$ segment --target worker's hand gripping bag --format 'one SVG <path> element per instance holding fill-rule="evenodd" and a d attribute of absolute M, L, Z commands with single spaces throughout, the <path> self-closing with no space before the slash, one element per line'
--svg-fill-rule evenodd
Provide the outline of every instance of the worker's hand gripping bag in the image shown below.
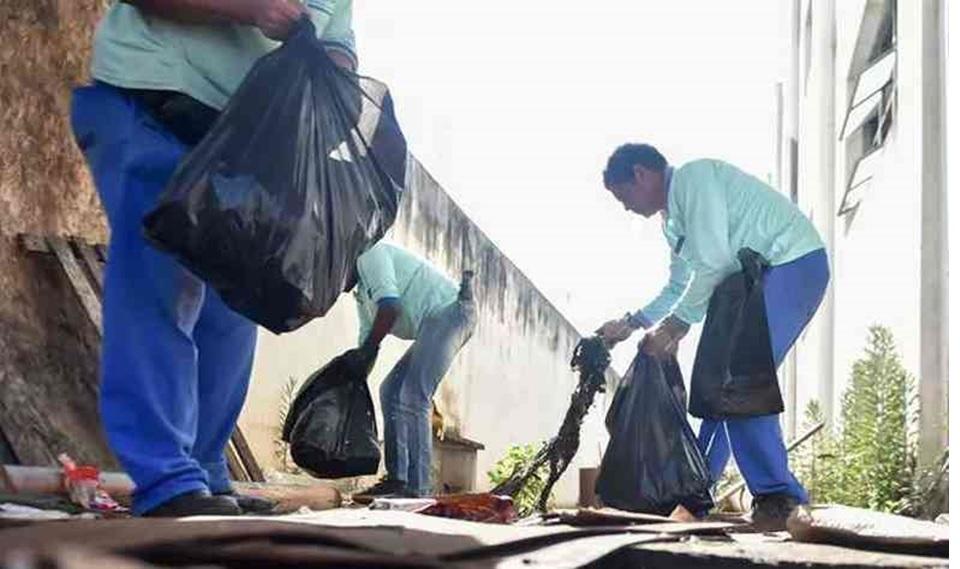
<path fill-rule="evenodd" d="M 630 511 L 668 515 L 680 504 L 693 513 L 704 512 L 712 507 L 709 472 L 687 419 L 684 402 L 685 394 L 681 372 L 674 358 L 662 362 L 640 351 L 616 392 L 606 418 L 610 440 L 602 460 L 595 489 L 604 505 Z"/>
<path fill-rule="evenodd" d="M 405 180 L 407 152 L 405 140 L 395 119 L 391 96 L 383 83 L 342 70 L 330 60 L 311 23 L 305 18 L 286 42 L 255 64 L 208 134 L 180 163 L 157 207 L 144 219 L 145 236 L 157 247 L 174 255 L 181 264 L 215 288 L 228 306 L 276 333 L 292 330 L 327 312 L 349 281 L 358 256 L 382 237 L 394 221 Z"/>
<path fill-rule="evenodd" d="M 378 469 L 381 456 L 373 404 L 367 382 L 367 378 L 374 364 L 375 355 L 354 348 L 338 356 L 308 378 L 297 394 L 287 413 L 283 427 L 282 439 L 290 444 L 291 457 L 297 465 L 318 478 L 336 478 L 375 474 Z"/>

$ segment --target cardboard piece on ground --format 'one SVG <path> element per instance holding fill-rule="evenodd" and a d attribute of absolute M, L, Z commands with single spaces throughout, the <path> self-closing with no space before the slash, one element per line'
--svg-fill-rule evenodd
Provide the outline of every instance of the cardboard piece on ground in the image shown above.
<path fill-rule="evenodd" d="M 847 506 L 830 505 L 826 506 L 801 506 L 794 510 L 787 522 L 789 532 L 795 541 L 815 543 L 829 543 L 863 548 L 880 549 L 888 551 L 923 552 L 944 556 L 948 554 L 949 526 L 937 523 Z"/>
<path fill-rule="evenodd" d="M 609 525 L 654 524 L 670 523 L 674 520 L 668 517 L 652 514 L 630 512 L 611 508 L 582 508 L 574 510 L 557 510 L 546 515 L 546 519 L 553 518 L 559 519 L 561 523 L 566 523 L 579 526 L 590 525 Z"/>
<path fill-rule="evenodd" d="M 535 551 L 564 542 L 602 535 L 624 535 L 627 529 L 578 529 L 566 527 L 540 528 L 516 528 L 437 518 L 401 512 L 374 512 L 363 510 L 335 510 L 324 512 L 267 518 L 186 518 L 181 520 L 137 519 L 42 524 L 0 532 L 0 551 L 10 551 L 13 547 L 35 551 L 45 551 L 50 547 L 80 545 L 109 553 L 124 553 L 152 559 L 178 559 L 193 562 L 216 563 L 225 550 L 244 555 L 243 560 L 251 559 L 250 544 L 262 544 L 264 549 L 254 558 L 266 562 L 268 556 L 284 550 L 284 555 L 311 555 L 343 550 L 373 554 L 393 560 L 393 564 L 444 565 L 462 563 L 469 567 L 507 557 Z M 636 543 L 665 537 L 634 535 L 631 540 Z"/>
<path fill-rule="evenodd" d="M 531 550 L 507 555 L 496 560 L 495 565 L 496 569 L 529 569 L 533 567 L 548 567 L 552 569 L 574 569 L 588 566 L 624 548 L 637 545 L 658 542 L 663 539 L 652 535 L 628 534 L 610 534 L 584 537 L 545 546 Z M 491 565 L 491 559 L 483 559 L 478 561 L 461 561 L 451 565 L 460 569 L 480 569 Z"/>

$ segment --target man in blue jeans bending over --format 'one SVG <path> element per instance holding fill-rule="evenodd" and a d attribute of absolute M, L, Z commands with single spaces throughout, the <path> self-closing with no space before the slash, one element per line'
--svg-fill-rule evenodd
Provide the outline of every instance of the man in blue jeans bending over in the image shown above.
<path fill-rule="evenodd" d="M 355 295 L 360 323 L 360 342 L 363 350 L 376 354 L 383 339 L 389 334 L 414 342 L 380 386 L 380 400 L 383 417 L 386 477 L 374 486 L 353 496 L 354 501 L 361 502 L 384 496 L 422 497 L 432 494 L 431 478 L 432 441 L 430 419 L 432 397 L 456 356 L 473 334 L 477 318 L 470 280 L 467 272 L 458 290 L 456 284 L 428 262 L 396 245 L 381 241 L 358 258 Z"/>
<path fill-rule="evenodd" d="M 270 504 L 233 493 L 223 453 L 243 404 L 249 382 L 257 332 L 254 324 L 229 309 L 212 290 L 166 255 L 151 248 L 141 236 L 141 219 L 152 209 L 182 157 L 201 139 L 257 59 L 278 46 L 301 17 L 308 16 L 329 46 L 331 58 L 340 66 L 355 67 L 350 0 L 129 0 L 112 4 L 96 31 L 92 65 L 93 84 L 75 91 L 72 113 L 74 134 L 87 160 L 110 225 L 109 261 L 106 270 L 101 377 L 101 417 L 111 448 L 136 485 L 132 509 L 136 515 L 181 516 L 196 514 L 232 515 L 269 508 Z"/>
<path fill-rule="evenodd" d="M 771 266 L 764 279 L 764 297 L 774 361 L 778 367 L 818 308 L 829 281 L 829 264 L 824 245 L 814 226 L 792 202 L 760 180 L 720 160 L 695 160 L 674 169 L 654 147 L 644 144 L 625 144 L 612 153 L 604 173 L 604 187 L 630 211 L 648 218 L 660 214 L 664 235 L 672 251 L 669 282 L 655 299 L 639 311 L 608 322 L 597 331 L 611 346 L 628 338 L 636 329 L 657 327 L 646 334 L 641 349 L 654 356 L 673 355 L 691 325 L 704 319 L 713 290 L 729 275 L 742 270 L 736 254 L 746 247 L 762 255 Z M 719 478 L 732 453 L 753 497 L 753 524 L 764 531 L 784 529 L 787 516 L 796 504 L 808 502 L 807 493 L 789 469 L 778 415 L 703 421 L 698 440 L 707 460 L 714 482 Z"/>

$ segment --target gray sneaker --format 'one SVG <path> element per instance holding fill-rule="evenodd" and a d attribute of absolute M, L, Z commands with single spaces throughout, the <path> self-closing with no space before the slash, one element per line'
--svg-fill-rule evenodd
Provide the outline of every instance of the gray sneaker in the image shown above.
<path fill-rule="evenodd" d="M 360 504 L 370 504 L 375 498 L 392 497 L 411 497 L 406 482 L 394 479 L 384 478 L 369 488 L 358 493 L 352 495 L 353 502 Z"/>
<path fill-rule="evenodd" d="M 795 497 L 784 494 L 757 495 L 753 498 L 751 521 L 754 529 L 761 532 L 772 532 L 783 531 L 787 530 L 786 523 L 788 518 L 792 512 L 800 503 Z"/>

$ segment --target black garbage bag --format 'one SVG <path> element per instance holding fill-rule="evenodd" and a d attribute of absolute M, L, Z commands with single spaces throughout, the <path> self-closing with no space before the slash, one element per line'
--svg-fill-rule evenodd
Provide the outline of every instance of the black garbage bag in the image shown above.
<path fill-rule="evenodd" d="M 391 96 L 383 83 L 339 69 L 329 58 L 310 21 L 305 19 L 283 46 L 264 56 L 256 63 L 206 136 L 180 163 L 157 207 L 144 220 L 145 235 L 155 246 L 174 255 L 180 263 L 216 289 L 228 306 L 276 333 L 292 330 L 327 312 L 349 281 L 357 257 L 382 237 L 395 220 L 406 171 L 406 144 L 395 118 Z"/>
<path fill-rule="evenodd" d="M 318 478 L 337 478 L 375 474 L 379 466 L 381 455 L 373 403 L 367 382 L 367 378 L 373 366 L 375 356 L 354 348 L 338 356 L 308 378 L 297 394 L 287 413 L 282 432 L 282 440 L 289 443 L 291 456 L 297 465 Z"/>
<path fill-rule="evenodd" d="M 690 414 L 699 418 L 716 419 L 756 416 L 781 413 L 784 409 L 773 356 L 763 290 L 764 274 L 768 266 L 761 255 L 749 249 L 742 249 L 738 255 L 743 270 L 726 278 L 715 290 L 712 296 L 698 347 L 691 380 Z"/>
<path fill-rule="evenodd" d="M 680 504 L 693 513 L 705 512 L 712 507 L 709 472 L 688 421 L 682 401 L 684 393 L 682 376 L 675 358 L 662 362 L 641 352 L 635 358 L 627 375 L 618 388 L 606 417 L 606 424 L 610 439 L 602 460 L 596 484 L 596 493 L 605 505 L 629 511 L 668 515 Z"/>

